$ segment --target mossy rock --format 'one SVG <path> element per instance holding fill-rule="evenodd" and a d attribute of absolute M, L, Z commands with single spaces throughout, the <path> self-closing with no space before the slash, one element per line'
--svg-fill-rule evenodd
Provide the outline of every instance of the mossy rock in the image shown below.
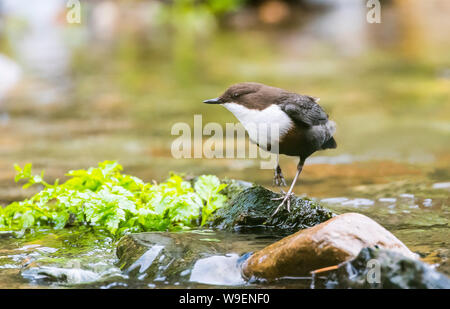
<path fill-rule="evenodd" d="M 210 221 L 210 226 L 221 230 L 236 231 L 242 231 L 260 229 L 266 229 L 290 232 L 311 227 L 323 222 L 335 216 L 331 211 L 308 199 L 304 199 L 297 197 L 291 197 L 290 213 L 284 206 L 276 215 L 272 216 L 281 201 L 272 199 L 282 196 L 261 186 L 256 185 L 250 186 L 242 186 L 240 191 L 235 187 L 239 184 L 234 183 L 235 188 L 232 189 L 233 194 L 226 206 L 218 210 Z"/>
<path fill-rule="evenodd" d="M 213 242 L 203 241 L 199 240 L 204 236 L 193 233 L 146 232 L 123 236 L 118 243 L 116 252 L 119 259 L 119 267 L 130 276 L 135 277 L 146 273 L 146 280 L 152 281 L 158 278 L 162 278 L 171 282 L 187 280 L 189 276 L 185 277 L 183 273 L 189 274 L 189 271 L 199 258 L 210 255 L 218 251 L 218 245 Z"/>

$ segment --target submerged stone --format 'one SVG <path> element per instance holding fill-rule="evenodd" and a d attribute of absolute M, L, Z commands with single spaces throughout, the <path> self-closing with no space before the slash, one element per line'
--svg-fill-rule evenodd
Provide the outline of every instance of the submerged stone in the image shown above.
<path fill-rule="evenodd" d="M 177 233 L 159 232 L 146 232 L 127 235 L 121 238 L 118 243 L 116 252 L 119 259 L 119 267 L 129 276 L 153 283 L 160 281 L 171 283 L 175 282 L 212 284 L 217 285 L 237 285 L 245 283 L 240 273 L 240 257 L 244 250 L 238 246 L 243 242 L 237 242 L 238 247 L 233 247 L 233 243 L 223 241 L 223 239 L 211 238 L 211 233 L 205 232 L 181 232 Z M 218 235 L 213 233 L 214 237 Z"/>
<path fill-rule="evenodd" d="M 291 201 L 290 212 L 285 208 L 281 209 L 275 216 L 271 217 L 281 201 L 272 199 L 282 196 L 261 186 L 254 185 L 243 188 L 239 193 L 235 193 L 225 207 L 219 209 L 210 221 L 210 226 L 221 230 L 238 231 L 261 229 L 269 229 L 287 232 L 295 231 L 311 227 L 332 218 L 334 214 L 329 210 L 310 200 L 292 196 Z"/>
<path fill-rule="evenodd" d="M 129 275 L 134 276 L 138 276 L 144 273 L 147 274 L 146 278 L 165 278 L 180 277 L 180 273 L 187 269 L 191 269 L 193 265 L 202 253 L 206 253 L 215 251 L 216 244 L 213 242 L 198 242 L 196 236 L 189 233 L 146 232 L 128 235 L 121 238 L 117 246 L 117 255 L 120 260 L 119 267 Z"/>
<path fill-rule="evenodd" d="M 328 288 L 361 288 L 410 289 L 450 289 L 450 279 L 445 275 L 437 271 L 429 265 L 417 259 L 412 259 L 394 251 L 380 248 L 363 248 L 356 258 L 340 264 L 337 270 L 332 271 L 328 274 L 325 286 Z"/>

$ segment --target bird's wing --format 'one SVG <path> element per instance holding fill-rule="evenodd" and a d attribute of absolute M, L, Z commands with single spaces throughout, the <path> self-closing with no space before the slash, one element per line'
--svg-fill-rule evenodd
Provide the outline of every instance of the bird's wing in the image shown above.
<path fill-rule="evenodd" d="M 322 108 L 316 103 L 319 99 L 309 96 L 294 94 L 292 94 L 282 99 L 279 103 L 281 109 L 290 116 L 291 119 L 297 124 L 303 126 L 309 127 L 317 125 L 324 124 L 328 121 L 328 116 Z"/>

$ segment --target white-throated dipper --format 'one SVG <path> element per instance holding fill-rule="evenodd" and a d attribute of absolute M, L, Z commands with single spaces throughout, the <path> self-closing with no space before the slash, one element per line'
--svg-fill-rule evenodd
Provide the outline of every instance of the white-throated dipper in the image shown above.
<path fill-rule="evenodd" d="M 274 182 L 277 186 L 286 185 L 278 161 L 279 154 L 284 154 L 290 156 L 296 156 L 300 158 L 295 176 L 289 190 L 278 200 L 282 200 L 272 216 L 277 213 L 287 200 L 287 210 L 290 211 L 290 197 L 296 182 L 301 172 L 306 159 L 316 151 L 338 147 L 333 136 L 335 132 L 335 123 L 329 120 L 327 114 L 317 103 L 319 99 L 311 96 L 294 93 L 281 89 L 254 82 L 245 82 L 232 85 L 220 96 L 203 102 L 209 104 L 220 104 L 226 107 L 242 124 L 248 133 L 250 140 L 263 149 L 277 154 L 277 164 L 275 168 Z M 261 132 L 261 123 L 267 126 L 276 125 L 279 133 L 278 140 L 269 137 L 265 138 L 266 144 L 262 145 L 256 142 L 261 140 L 261 133 L 270 135 L 269 131 Z M 278 147 L 272 147 L 274 142 L 278 143 Z"/>

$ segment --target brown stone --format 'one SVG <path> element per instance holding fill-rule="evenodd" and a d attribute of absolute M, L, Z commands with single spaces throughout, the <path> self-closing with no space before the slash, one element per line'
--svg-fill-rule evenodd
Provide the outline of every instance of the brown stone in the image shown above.
<path fill-rule="evenodd" d="M 284 238 L 253 254 L 244 264 L 242 270 L 243 276 L 247 278 L 262 278 L 270 280 L 286 276 L 301 276 L 310 275 L 310 272 L 317 269 L 335 265 L 357 256 L 361 249 L 368 247 L 378 246 L 398 252 L 410 258 L 417 258 L 417 255 L 412 252 L 398 239 L 375 221 L 363 215 L 355 213 L 347 213 L 335 217 L 327 221 L 310 228 L 303 230 Z"/>

